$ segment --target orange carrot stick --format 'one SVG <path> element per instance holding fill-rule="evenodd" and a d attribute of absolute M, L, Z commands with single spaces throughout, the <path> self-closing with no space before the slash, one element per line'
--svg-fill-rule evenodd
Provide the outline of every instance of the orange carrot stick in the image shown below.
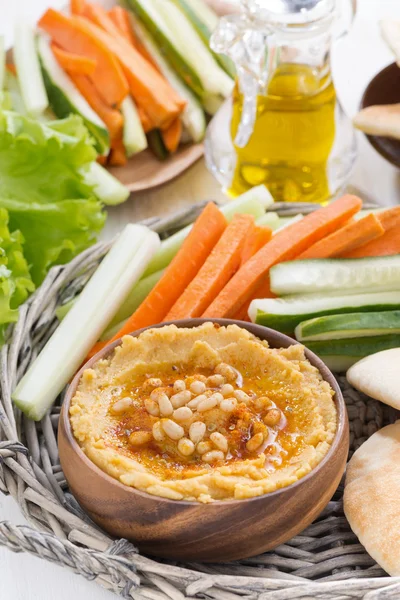
<path fill-rule="evenodd" d="M 88 77 L 84 75 L 74 74 L 70 73 L 70 78 L 83 96 L 92 108 L 104 122 L 110 134 L 111 142 L 118 138 L 122 138 L 123 122 L 123 118 L 120 111 L 109 107 L 103 100 L 96 88 Z"/>
<path fill-rule="evenodd" d="M 85 10 L 86 2 L 85 0 L 70 0 L 70 13 L 76 15 L 83 14 L 84 10 Z"/>
<path fill-rule="evenodd" d="M 247 238 L 243 247 L 241 261 L 241 267 L 259 250 L 271 239 L 272 235 L 272 230 L 268 227 L 262 227 L 256 226 L 253 231 L 250 232 Z"/>
<path fill-rule="evenodd" d="M 234 316 L 233 318 L 237 320 L 250 321 L 248 314 L 249 307 L 253 299 L 276 298 L 276 295 L 271 292 L 270 287 L 270 279 L 268 275 L 267 278 L 263 281 L 259 287 L 253 295 L 241 308 Z"/>
<path fill-rule="evenodd" d="M 73 17 L 75 21 L 103 44 L 118 58 L 125 74 L 131 92 L 137 104 L 146 107 L 146 112 L 156 127 L 165 128 L 182 112 L 186 104 L 164 78 L 140 55 L 138 51 L 134 48 L 121 36 L 115 37 L 102 29 L 84 17 Z M 113 31 L 114 26 L 109 18 Z"/>
<path fill-rule="evenodd" d="M 253 296 L 259 286 L 265 278 L 271 267 L 279 262 L 293 260 L 307 248 L 335 230 L 361 209 L 362 201 L 355 196 L 347 195 L 332 203 L 306 216 L 302 220 L 287 227 L 276 234 L 273 238 L 239 269 L 203 315 L 207 318 L 231 317 Z"/>
<path fill-rule="evenodd" d="M 112 339 L 112 341 L 141 328 L 162 322 L 166 315 L 196 275 L 217 243 L 226 227 L 226 220 L 224 216 L 213 203 L 209 203 L 197 219 L 179 251 L 165 271 L 162 277 L 146 298 L 121 329 Z M 100 350 L 108 342 L 96 344 L 90 354 L 91 356 Z"/>
<path fill-rule="evenodd" d="M 90 58 L 71 53 L 59 48 L 56 44 L 52 43 L 51 48 L 58 62 L 63 69 L 69 73 L 84 75 L 93 75 L 96 69 L 96 61 Z"/>
<path fill-rule="evenodd" d="M 236 214 L 226 229 L 197 274 L 173 306 L 164 319 L 166 321 L 200 317 L 205 310 L 223 288 L 239 267 L 243 248 L 246 238 L 254 228 L 254 219 L 251 215 Z"/>
<path fill-rule="evenodd" d="M 137 105 L 137 108 L 139 116 L 144 132 L 147 133 L 153 129 L 155 128 L 147 114 L 145 110 L 139 105 Z"/>
<path fill-rule="evenodd" d="M 124 166 L 127 162 L 127 157 L 125 147 L 123 143 L 122 138 L 118 138 L 112 142 L 109 158 L 109 164 L 112 166 Z"/>
<path fill-rule="evenodd" d="M 310 247 L 296 258 L 301 260 L 308 259 L 321 259 L 325 258 L 336 257 L 353 250 L 383 235 L 385 231 L 379 219 L 375 215 L 371 214 L 363 218 L 339 229 Z"/>
<path fill-rule="evenodd" d="M 170 124 L 168 128 L 161 131 L 161 135 L 165 146 L 170 153 L 174 153 L 177 149 L 179 145 L 182 133 L 182 123 L 180 118 L 178 117 Z"/>
<path fill-rule="evenodd" d="M 340 258 L 359 258 L 400 254 L 400 227 L 393 227 L 388 230 L 380 237 L 350 252 L 340 255 Z"/>
<path fill-rule="evenodd" d="M 384 229 L 387 230 L 391 229 L 392 227 L 396 227 L 400 225 L 400 205 L 382 212 L 377 215 Z"/>
<path fill-rule="evenodd" d="M 129 92 L 125 76 L 118 61 L 105 42 L 100 39 L 95 34 L 82 17 L 76 16 L 69 17 L 53 9 L 48 9 L 39 21 L 39 27 L 48 33 L 56 44 L 65 50 L 92 59 L 96 61 L 96 67 L 93 77 L 93 82 L 105 102 L 111 106 L 118 106 Z"/>
<path fill-rule="evenodd" d="M 116 27 L 119 31 L 124 37 L 132 46 L 137 47 L 137 40 L 132 28 L 128 11 L 120 6 L 114 6 L 108 11 L 108 15 Z"/>
<path fill-rule="evenodd" d="M 17 75 L 17 71 L 14 63 L 6 63 L 6 70 L 10 73 L 15 76 Z"/>

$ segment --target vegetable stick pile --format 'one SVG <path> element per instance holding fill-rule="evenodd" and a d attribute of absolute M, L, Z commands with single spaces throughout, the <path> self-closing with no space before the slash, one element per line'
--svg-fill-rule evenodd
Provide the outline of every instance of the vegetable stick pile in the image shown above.
<path fill-rule="evenodd" d="M 174 153 L 182 142 L 200 142 L 204 137 L 206 126 L 206 113 L 213 114 L 232 90 L 234 73 L 228 60 L 213 54 L 209 48 L 209 38 L 218 20 L 217 16 L 200 0 L 192 7 L 191 0 L 134 0 L 127 3 L 130 10 L 117 6 L 108 11 L 100 5 L 82 0 L 71 0 L 68 14 L 49 8 L 38 22 L 38 42 L 35 47 L 35 31 L 23 31 L 19 37 L 21 41 L 13 50 L 17 59 L 17 70 L 11 64 L 8 69 L 17 74 L 23 98 L 27 98 L 28 109 L 38 117 L 50 107 L 57 118 L 63 118 L 72 113 L 79 114 L 95 140 L 100 163 L 115 166 L 124 166 L 129 158 L 149 146 L 160 160 Z"/>

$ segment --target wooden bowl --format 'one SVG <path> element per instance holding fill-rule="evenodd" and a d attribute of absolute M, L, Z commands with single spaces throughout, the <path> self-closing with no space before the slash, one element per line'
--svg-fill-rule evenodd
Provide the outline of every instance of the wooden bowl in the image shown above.
<path fill-rule="evenodd" d="M 142 553 L 172 559 L 211 562 L 233 560 L 260 554 L 285 542 L 307 527 L 321 512 L 334 494 L 345 468 L 349 443 L 347 412 L 340 389 L 334 377 L 322 361 L 306 349 L 306 356 L 335 390 L 334 400 L 338 411 L 338 428 L 332 445 L 327 454 L 314 470 L 294 484 L 271 493 L 246 500 L 217 502 L 209 504 L 184 501 L 174 501 L 147 494 L 122 484 L 101 470 L 86 457 L 73 436 L 68 415 L 70 402 L 75 393 L 82 371 L 77 374 L 67 390 L 60 419 L 58 440 L 61 464 L 72 493 L 94 522 L 113 536 L 126 538 L 134 542 Z M 221 319 L 210 319 L 222 325 L 235 324 L 248 330 L 262 340 L 267 340 L 271 347 L 285 348 L 298 342 L 282 334 L 265 327 L 245 322 Z M 105 348 L 84 365 L 84 370 L 109 354 L 120 341 L 116 341 Z M 207 320 L 191 319 L 174 322 L 179 327 L 196 327 Z M 131 334 L 137 336 L 142 330 Z"/>
<path fill-rule="evenodd" d="M 361 108 L 364 108 L 375 105 L 383 105 L 400 103 L 400 69 L 395 62 L 388 66 L 378 73 L 369 83 L 365 91 L 361 101 Z M 400 140 L 386 137 L 367 135 L 366 137 L 374 148 L 387 160 L 396 167 L 400 168 Z"/>

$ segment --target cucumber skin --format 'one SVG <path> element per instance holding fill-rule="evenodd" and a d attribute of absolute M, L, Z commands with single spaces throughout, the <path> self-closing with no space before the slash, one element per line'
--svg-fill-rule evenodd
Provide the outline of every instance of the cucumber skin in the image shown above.
<path fill-rule="evenodd" d="M 199 78 L 197 75 L 184 60 L 181 55 L 170 42 L 165 34 L 159 30 L 152 20 L 142 8 L 137 0 L 127 0 L 126 2 L 134 13 L 144 26 L 154 38 L 161 52 L 172 66 L 180 77 L 197 96 L 201 98 L 205 91 Z"/>
<path fill-rule="evenodd" d="M 187 3 L 186 0 L 172 0 L 177 7 L 180 8 L 196 30 L 199 36 L 210 51 L 214 58 L 226 73 L 233 79 L 236 77 L 236 71 L 233 63 L 229 57 L 218 54 L 211 50 L 209 45 L 210 39 L 212 33 L 209 29 L 206 24 L 202 22 L 193 10 Z"/>
<path fill-rule="evenodd" d="M 383 335 L 385 329 L 385 333 L 400 333 L 400 311 L 395 310 L 393 311 L 356 313 L 338 314 L 326 317 L 319 317 L 315 319 L 309 319 L 300 323 L 295 329 L 296 339 L 303 342 L 312 341 L 321 341 L 313 339 L 316 336 L 324 335 L 324 339 L 340 339 L 348 337 L 367 337 Z M 332 333 L 338 335 L 339 331 L 344 333 L 341 337 L 332 337 Z"/>
<path fill-rule="evenodd" d="M 400 334 L 391 334 L 393 335 L 374 336 L 370 337 L 311 342 L 307 343 L 306 347 L 317 355 L 323 360 L 323 356 L 341 356 L 352 357 L 360 359 L 375 353 L 392 348 L 396 348 L 400 346 Z"/>
<path fill-rule="evenodd" d="M 110 145 L 110 138 L 108 132 L 105 130 L 101 129 L 85 118 L 80 112 L 76 110 L 74 106 L 65 95 L 60 88 L 55 85 L 48 74 L 39 55 L 40 64 L 45 86 L 51 107 L 58 118 L 63 118 L 68 117 L 71 113 L 79 115 L 82 119 L 86 127 L 94 139 L 94 145 L 99 154 L 102 155 L 109 151 Z"/>
<path fill-rule="evenodd" d="M 392 310 L 400 310 L 400 304 L 392 305 L 385 304 L 387 305 L 370 305 L 363 307 L 350 307 L 340 309 L 340 314 L 337 308 L 308 314 L 292 315 L 275 315 L 259 312 L 256 317 L 255 323 L 274 329 L 282 333 L 288 334 L 292 334 L 300 323 L 306 321 L 319 317 L 332 315 L 354 313 L 355 308 L 357 308 L 357 312 L 367 312 L 371 313 L 376 312 L 384 312 Z"/>
<path fill-rule="evenodd" d="M 148 143 L 149 147 L 157 158 L 161 161 L 166 160 L 169 156 L 169 151 L 165 146 L 162 138 L 160 130 L 154 129 L 147 134 Z"/>

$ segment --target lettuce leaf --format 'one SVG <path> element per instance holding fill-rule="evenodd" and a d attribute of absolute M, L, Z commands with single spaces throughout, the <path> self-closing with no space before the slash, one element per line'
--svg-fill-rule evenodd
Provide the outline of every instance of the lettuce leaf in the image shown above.
<path fill-rule="evenodd" d="M 24 253 L 30 266 L 32 279 L 36 285 L 40 285 L 51 265 L 65 263 L 95 242 L 104 224 L 106 216 L 102 209 L 102 205 L 93 192 L 93 187 L 85 183 L 85 170 L 97 155 L 88 132 L 80 118 L 75 115 L 62 120 L 45 124 L 13 112 L 3 111 L 0 115 L 0 207 L 8 209 L 11 229 L 19 229 L 25 238 Z"/>
<path fill-rule="evenodd" d="M 0 209 L 0 346 L 4 341 L 5 332 L 9 324 L 17 321 L 18 317 L 18 306 L 24 302 L 30 293 L 34 291 L 35 287 L 30 276 L 28 264 L 23 255 L 23 235 L 18 231 L 10 232 L 8 228 L 8 215 L 6 209 Z"/>

